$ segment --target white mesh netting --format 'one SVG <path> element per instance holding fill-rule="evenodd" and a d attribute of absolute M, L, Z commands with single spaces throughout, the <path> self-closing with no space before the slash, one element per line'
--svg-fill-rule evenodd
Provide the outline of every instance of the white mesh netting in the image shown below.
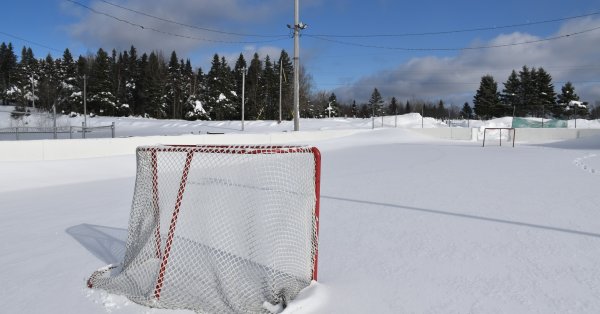
<path fill-rule="evenodd" d="M 316 277 L 320 156 L 317 148 L 289 146 L 153 146 L 137 148 L 137 176 L 123 263 L 113 269 L 95 272 L 88 281 L 88 286 L 127 296 L 132 301 L 153 307 L 190 309 L 202 313 L 267 313 L 265 302 L 284 306 Z"/>

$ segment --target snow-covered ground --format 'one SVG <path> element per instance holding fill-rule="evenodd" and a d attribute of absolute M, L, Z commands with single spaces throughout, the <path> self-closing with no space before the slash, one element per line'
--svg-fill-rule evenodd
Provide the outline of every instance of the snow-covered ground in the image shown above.
<path fill-rule="evenodd" d="M 319 258 L 319 281 L 303 291 L 283 313 L 600 313 L 600 137 L 548 143 L 521 143 L 515 147 L 481 146 L 480 142 L 435 140 L 412 132 L 408 128 L 421 126 L 420 115 L 407 115 L 398 120 L 399 128 L 379 128 L 371 131 L 371 120 L 349 119 L 301 120 L 301 129 L 306 130 L 360 128 L 366 130 L 347 137 L 310 142 L 322 151 L 322 171 Z M 132 155 L 70 160 L 0 162 L 0 236 L 2 240 L 0 259 L 0 276 L 5 288 L 0 290 L 0 313 L 184 313 L 188 312 L 151 309 L 137 305 L 120 296 L 86 288 L 85 282 L 94 269 L 119 260 L 122 255 L 135 178 L 135 159 Z M 119 136 L 182 134 L 214 132 L 237 133 L 241 122 L 196 122 L 114 118 Z M 246 121 L 246 132 L 270 132 L 291 130 L 291 122 Z M 394 126 L 393 116 L 385 119 L 386 126 Z M 433 127 L 441 122 L 426 119 L 425 123 Z M 110 122 L 109 118 L 93 118 L 103 123 Z M 502 127 L 506 118 L 494 121 Z M 0 128 L 8 123 L 0 118 Z"/>

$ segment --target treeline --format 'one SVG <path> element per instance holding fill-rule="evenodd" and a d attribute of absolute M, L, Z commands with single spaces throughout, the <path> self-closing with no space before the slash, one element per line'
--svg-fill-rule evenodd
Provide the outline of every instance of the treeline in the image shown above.
<path fill-rule="evenodd" d="M 525 66 L 517 73 L 514 69 L 505 83 L 502 91 L 498 91 L 498 84 L 491 75 L 486 75 L 481 78 L 480 86 L 473 99 L 473 108 L 468 103 L 464 103 L 460 109 L 454 105 L 447 106 L 442 99 L 435 103 L 418 100 L 406 101 L 405 105 L 393 97 L 387 103 L 376 88 L 374 89 L 368 102 L 358 105 L 354 102 L 350 104 L 342 104 L 336 107 L 342 116 L 366 118 L 373 116 L 401 114 L 413 112 L 417 112 L 425 116 L 440 119 L 488 119 L 496 117 L 512 116 L 525 117 L 551 117 L 560 119 L 579 118 L 600 118 L 600 106 L 590 107 L 588 103 L 580 100 L 572 83 L 568 82 L 563 85 L 559 94 L 555 93 L 551 75 L 542 68 L 530 68 Z M 332 94 L 327 100 L 323 95 L 317 95 L 321 108 L 328 103 L 336 103 L 336 96 Z"/>
<path fill-rule="evenodd" d="M 232 66 L 224 56 L 214 55 L 207 73 L 201 68 L 193 68 L 189 59 L 180 59 L 174 51 L 168 59 L 160 52 L 155 51 L 139 55 L 135 47 L 119 52 L 113 49 L 110 54 L 100 48 L 94 55 L 74 57 L 67 48 L 57 60 L 50 55 L 42 59 L 36 59 L 31 49 L 24 46 L 18 59 L 11 43 L 1 43 L 0 48 L 0 99 L 2 103 L 26 107 L 35 107 L 50 110 L 54 107 L 65 114 L 84 112 L 84 88 L 86 96 L 86 109 L 89 114 L 116 116 L 127 116 L 131 115 L 157 118 L 217 120 L 237 120 L 241 119 L 242 89 L 245 84 L 245 119 L 278 120 L 280 97 L 282 120 L 293 119 L 293 66 L 290 57 L 284 49 L 276 60 L 254 54 L 249 64 L 241 53 Z M 500 92 L 492 75 L 483 76 L 473 101 L 473 108 L 467 102 L 460 108 L 455 105 L 447 106 L 443 100 L 428 102 L 415 99 L 402 102 L 393 97 L 386 101 L 375 87 L 368 102 L 358 104 L 354 101 L 347 103 L 339 103 L 334 93 L 323 91 L 312 94 L 312 77 L 300 68 L 300 114 L 302 118 L 345 117 L 367 118 L 373 116 L 401 114 L 415 112 L 438 119 L 455 118 L 475 118 L 486 119 L 505 116 L 529 116 L 565 118 L 574 117 L 600 118 L 600 106 L 590 112 L 586 103 L 581 103 L 573 85 L 569 82 L 562 86 L 560 95 L 555 94 L 551 76 L 543 69 L 524 66 L 518 73 L 513 70 Z"/>
<path fill-rule="evenodd" d="M 376 87 L 374 89 L 368 102 L 358 104 L 354 100 L 350 104 L 344 103 L 338 103 L 336 93 L 331 93 L 328 97 L 326 92 L 319 92 L 311 98 L 314 100 L 307 105 L 308 111 L 301 117 L 310 117 L 317 118 L 328 117 L 331 110 L 331 117 L 343 116 L 341 117 L 369 118 L 374 116 L 391 115 L 400 115 L 410 113 L 418 113 L 427 117 L 431 117 L 442 120 L 462 118 L 465 119 L 471 119 L 475 118 L 472 107 L 467 103 L 460 107 L 456 105 L 448 105 L 442 100 L 435 102 L 426 101 L 417 99 L 407 100 L 404 102 L 400 101 L 394 96 L 387 102 Z"/>
<path fill-rule="evenodd" d="M 572 83 L 568 82 L 562 86 L 559 94 L 555 93 L 551 75 L 542 68 L 530 68 L 524 65 L 518 73 L 513 69 L 505 83 L 502 91 L 498 91 L 498 84 L 491 75 L 486 75 L 481 78 L 480 86 L 475 95 L 473 101 L 475 114 L 483 119 L 506 116 L 520 116 L 551 117 L 561 119 L 567 119 L 573 117 L 588 118 L 590 114 L 587 102 L 581 102 Z M 593 114 L 597 114 L 595 107 Z"/>
<path fill-rule="evenodd" d="M 31 48 L 23 47 L 20 58 L 14 53 L 12 44 L 1 43 L 0 48 L 0 98 L 3 104 L 13 104 L 19 106 L 33 106 L 48 110 L 55 106 L 58 112 L 69 113 L 84 113 L 83 93 L 85 87 L 87 112 L 98 115 L 121 116 L 135 115 L 156 118 L 230 120 L 239 120 L 241 115 L 242 86 L 245 82 L 245 119 L 279 119 L 280 76 L 284 79 L 281 85 L 282 119 L 291 119 L 293 112 L 292 106 L 293 88 L 292 82 L 293 68 L 289 55 L 284 49 L 277 60 L 272 60 L 268 55 L 262 59 L 256 53 L 248 64 L 241 53 L 232 68 L 224 57 L 215 53 L 209 70 L 205 73 L 202 68 L 194 70 L 189 60 L 179 59 L 176 52 L 172 52 L 168 61 L 161 52 L 142 53 L 141 57 L 133 46 L 127 51 L 107 53 L 100 48 L 95 55 L 80 56 L 75 60 L 67 48 L 61 58 L 53 59 L 50 54 L 43 59 L 35 59 Z M 307 101 L 310 88 L 310 77 L 301 71 L 301 100 Z"/>

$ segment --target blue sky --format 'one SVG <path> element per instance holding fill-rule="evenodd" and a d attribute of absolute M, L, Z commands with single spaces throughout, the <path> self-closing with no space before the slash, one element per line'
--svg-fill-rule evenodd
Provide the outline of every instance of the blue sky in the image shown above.
<path fill-rule="evenodd" d="M 518 71 L 523 65 L 543 68 L 553 76 L 557 92 L 566 81 L 572 81 L 581 99 L 593 103 L 600 100 L 600 2 L 589 0 L 559 1 L 464 1 L 436 1 L 428 0 L 412 1 L 300 0 L 300 19 L 308 25 L 301 38 L 301 62 L 312 76 L 314 91 L 334 91 L 340 100 L 366 101 L 374 88 L 378 88 L 386 100 L 394 96 L 402 101 L 414 99 L 460 104 L 471 101 L 482 75 L 492 74 L 501 87 L 513 68 Z M 293 41 L 285 24 L 293 24 L 293 0 L 170 0 L 59 0 L 43 1 L 22 0 L 11 2 L 0 20 L 0 41 L 12 42 L 18 54 L 23 46 L 31 46 L 37 58 L 43 58 L 49 53 L 58 58 L 67 47 L 76 55 L 96 52 L 98 48 L 123 50 L 134 44 L 140 53 L 161 50 L 168 56 L 175 49 L 180 58 L 190 58 L 194 66 L 207 70 L 213 53 L 224 55 L 232 66 L 240 52 L 249 59 L 257 51 L 262 58 L 268 54 L 276 60 L 282 48 L 293 54 Z M 459 50 L 485 46 L 504 46 L 496 48 Z M 237 36 L 221 32 L 250 34 L 259 36 Z M 152 18 L 126 9 L 133 10 L 165 19 Z M 122 22 L 100 13 L 105 13 L 130 23 Z M 205 31 L 198 28 L 212 29 L 220 32 Z M 96 14 L 83 6 L 95 9 Z M 175 21 L 180 24 L 170 23 L 163 20 Z M 484 30 L 462 31 L 475 28 Z"/>

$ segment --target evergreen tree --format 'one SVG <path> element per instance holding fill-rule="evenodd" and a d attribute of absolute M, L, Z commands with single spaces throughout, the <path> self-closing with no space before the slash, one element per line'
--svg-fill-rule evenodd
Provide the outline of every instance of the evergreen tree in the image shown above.
<path fill-rule="evenodd" d="M 240 113 L 237 119 L 241 119 L 241 107 L 242 97 L 241 99 L 243 93 L 242 88 L 245 87 L 243 83 L 245 79 L 247 68 L 247 64 L 245 58 L 241 52 L 234 66 L 232 75 L 234 80 L 235 89 L 235 94 L 233 100 L 236 106 L 236 112 Z M 246 95 L 243 96 L 247 99 Z"/>
<path fill-rule="evenodd" d="M 575 100 L 573 101 L 577 101 L 579 100 L 579 96 L 575 93 L 575 89 L 571 82 L 570 82 L 565 83 L 561 88 L 561 94 L 558 95 L 558 103 L 563 106 L 567 106 L 570 101 Z"/>
<path fill-rule="evenodd" d="M 190 110 L 186 116 L 186 119 L 193 120 L 209 120 L 211 115 L 205 110 L 204 95 L 206 90 L 205 77 L 202 68 L 199 68 L 197 72 L 194 76 L 193 92 L 188 102 L 191 106 Z"/>
<path fill-rule="evenodd" d="M 359 111 L 358 116 L 361 118 L 367 118 L 371 116 L 372 115 L 372 111 L 369 109 L 369 105 L 367 104 L 362 104 Z"/>
<path fill-rule="evenodd" d="M 359 110 L 355 100 L 354 99 L 351 106 L 350 113 L 351 117 L 356 118 L 359 116 Z"/>
<path fill-rule="evenodd" d="M 525 110 L 524 105 L 522 101 L 523 98 L 521 94 L 521 83 L 517 74 L 515 70 L 513 70 L 507 80 L 504 84 L 504 88 L 501 96 L 503 104 L 507 107 L 507 113 L 514 114 L 518 116 L 524 114 Z"/>
<path fill-rule="evenodd" d="M 476 93 L 473 100 L 475 113 L 480 117 L 484 119 L 488 119 L 496 116 L 502 116 L 504 109 L 500 100 L 500 95 L 497 89 L 497 84 L 494 79 L 491 75 L 486 75 L 481 78 L 480 86 Z"/>
<path fill-rule="evenodd" d="M 83 100 L 82 95 L 82 87 L 80 87 L 77 70 L 77 66 L 69 49 L 64 49 L 62 61 L 58 70 L 58 78 L 59 84 L 62 88 L 59 94 L 58 99 L 59 106 L 57 109 L 66 113 L 77 112 L 83 112 L 82 103 Z"/>
<path fill-rule="evenodd" d="M 151 52 L 147 59 L 147 63 L 144 68 L 141 82 L 143 82 L 140 88 L 141 90 L 143 87 L 143 97 L 146 101 L 144 111 L 154 118 L 167 118 L 167 108 L 164 97 L 164 81 L 162 73 L 162 66 L 158 56 L 155 52 Z M 142 56 L 141 67 L 145 62 L 146 53 Z"/>
<path fill-rule="evenodd" d="M 97 114 L 114 116 L 117 112 L 116 96 L 111 91 L 113 88 L 111 77 L 112 77 L 111 61 L 107 53 L 101 48 L 100 48 L 97 53 L 91 68 L 88 93 L 88 103 L 89 111 Z"/>
<path fill-rule="evenodd" d="M 134 82 L 134 87 L 135 113 L 139 115 L 146 116 L 155 116 L 155 111 L 150 109 L 152 107 L 149 103 L 149 95 L 150 79 L 148 75 L 150 66 L 149 63 L 149 58 L 147 54 L 143 53 L 137 65 L 139 70 L 140 75 Z"/>
<path fill-rule="evenodd" d="M 223 55 L 221 58 L 221 63 L 220 72 L 219 76 L 221 81 L 221 93 L 219 96 L 219 108 L 221 112 L 221 116 L 219 120 L 235 120 L 239 119 L 240 115 L 239 109 L 240 105 L 237 101 L 237 96 L 235 90 L 235 79 L 233 76 L 233 72 L 231 68 Z M 223 95 L 224 97 L 220 96 Z"/>
<path fill-rule="evenodd" d="M 579 97 L 575 91 L 575 89 L 571 82 L 567 82 L 561 88 L 561 94 L 558 95 L 558 104 L 562 109 L 562 115 L 559 117 L 563 118 L 585 116 L 589 113 L 587 107 L 585 109 L 584 107 L 570 102 L 573 101 L 579 101 Z"/>
<path fill-rule="evenodd" d="M 113 58 L 111 58 L 112 63 L 113 81 L 113 92 L 116 97 L 117 109 L 117 115 L 122 116 L 128 116 L 133 113 L 133 109 L 129 101 L 127 83 L 130 81 L 128 69 L 129 63 L 130 65 L 128 51 L 119 52 L 117 56 L 115 51 L 113 49 Z"/>
<path fill-rule="evenodd" d="M 545 115 L 549 112 L 555 117 L 559 117 L 563 115 L 561 107 L 557 106 L 556 101 L 556 93 L 554 92 L 554 88 L 551 76 L 541 67 L 534 72 L 534 79 L 536 87 L 537 93 L 539 96 L 538 104 L 542 106 L 542 114 Z"/>
<path fill-rule="evenodd" d="M 75 63 L 76 70 L 77 74 L 77 82 L 81 92 L 81 100 L 78 104 L 78 112 L 83 113 L 84 111 L 84 97 L 87 103 L 90 97 L 89 88 L 89 82 L 90 78 L 91 68 L 92 61 L 80 55 Z M 91 112 L 88 104 L 86 114 L 90 114 Z M 84 96 L 84 86 L 86 92 Z"/>
<path fill-rule="evenodd" d="M 299 107 L 301 117 L 309 118 L 313 118 L 318 116 L 319 112 L 315 108 L 313 103 L 311 104 L 310 100 L 312 89 L 312 76 L 307 72 L 303 66 L 300 66 L 299 73 Z"/>
<path fill-rule="evenodd" d="M 182 77 L 181 73 L 180 64 L 175 51 L 172 51 L 170 59 L 167 70 L 168 72 L 168 77 L 166 83 L 166 101 L 167 109 L 166 107 L 167 116 L 173 119 L 180 119 L 182 116 L 182 103 L 181 99 L 182 89 L 181 91 L 182 83 Z"/>
<path fill-rule="evenodd" d="M 197 100 L 196 94 L 196 77 L 193 70 L 190 59 L 187 59 L 185 63 L 180 63 L 182 70 L 182 75 L 183 85 L 182 96 L 181 100 L 183 101 L 183 118 L 189 119 L 190 114 L 193 113 L 195 106 L 195 100 Z"/>
<path fill-rule="evenodd" d="M 138 57 L 136 48 L 132 45 L 129 50 L 127 63 L 125 67 L 126 76 L 125 77 L 125 101 L 130 107 L 132 114 L 141 115 L 145 114 L 143 104 L 139 101 L 138 84 L 141 79 L 141 61 Z"/>
<path fill-rule="evenodd" d="M 24 46 L 19 60 L 14 54 L 12 44 L 0 43 L 0 96 L 3 104 L 9 103 L 24 106 L 31 105 L 35 95 L 36 106 L 50 110 L 54 104 L 60 113 L 83 112 L 83 82 L 85 76 L 87 83 L 87 113 L 118 116 L 133 114 L 164 118 L 204 119 L 209 117 L 205 112 L 207 108 L 211 119 L 240 119 L 242 69 L 247 67 L 246 102 L 247 108 L 246 117 L 250 119 L 279 119 L 280 115 L 284 119 L 293 118 L 293 65 L 286 51 L 282 50 L 276 63 L 267 55 L 262 61 L 256 53 L 248 67 L 242 54 L 232 71 L 223 56 L 217 59 L 206 76 L 200 68 L 196 75 L 189 60 L 180 59 L 173 51 L 167 64 L 161 52 L 153 52 L 139 57 L 134 45 L 127 51 L 120 52 L 113 48 L 109 54 L 100 47 L 95 55 L 81 56 L 76 60 L 67 48 L 62 57 L 54 60 L 50 54 L 44 59 L 36 60 L 31 49 Z M 330 102 L 333 109 L 330 115 L 339 117 L 344 109 L 346 114 L 358 114 L 357 105 L 352 108 L 338 104 L 335 94 L 323 92 L 325 102 L 311 102 L 312 77 L 300 67 L 300 110 L 307 117 L 323 116 L 324 109 Z M 281 97 L 281 113 L 279 107 Z"/>
<path fill-rule="evenodd" d="M 397 101 L 395 97 L 392 97 L 392 98 L 388 107 L 388 114 L 390 115 L 394 115 L 399 114 L 399 108 Z"/>
<path fill-rule="evenodd" d="M 207 79 L 206 86 L 207 90 L 204 96 L 205 109 L 206 109 L 212 119 L 219 120 L 230 119 L 237 116 L 233 99 L 235 93 L 234 82 L 231 72 L 232 72 L 225 59 L 218 56 L 216 53 L 211 64 L 211 68 L 207 74 Z"/>
<path fill-rule="evenodd" d="M 530 74 L 534 88 L 533 89 L 530 106 L 530 112 L 533 113 L 537 116 L 541 116 L 545 117 L 554 110 L 558 110 L 555 108 L 556 96 L 550 75 L 542 68 L 537 69 L 532 67 Z"/>
<path fill-rule="evenodd" d="M 468 102 L 465 102 L 460 112 L 460 115 L 464 118 L 469 119 L 473 119 L 473 111 L 471 107 Z"/>
<path fill-rule="evenodd" d="M 522 70 L 519 72 L 519 76 L 520 86 L 518 95 L 520 96 L 521 104 L 525 115 L 531 114 L 535 112 L 540 112 L 541 106 L 540 106 L 537 88 L 534 77 L 535 77 L 535 69 L 529 70 L 528 66 L 523 66 Z"/>
<path fill-rule="evenodd" d="M 246 113 L 248 119 L 260 119 L 264 111 L 263 103 L 261 102 L 263 90 L 261 84 L 262 80 L 261 76 L 263 72 L 262 64 L 257 53 L 255 53 L 250 63 L 248 70 L 246 81 L 246 91 L 248 99 Z"/>
<path fill-rule="evenodd" d="M 291 59 L 285 50 L 282 50 L 278 61 L 275 65 L 275 71 L 278 76 L 281 75 L 281 83 L 282 115 L 282 119 L 287 120 L 292 119 L 293 113 L 293 65 Z"/>
<path fill-rule="evenodd" d="M 404 113 L 411 113 L 413 109 L 413 107 L 411 106 L 409 101 L 407 101 L 405 106 Z"/>
<path fill-rule="evenodd" d="M 596 105 L 591 109 L 591 110 L 588 117 L 590 118 L 588 119 L 600 119 L 600 106 L 597 101 Z"/>
<path fill-rule="evenodd" d="M 124 91 L 124 81 L 122 76 L 123 72 L 122 70 L 123 64 L 123 57 L 122 53 L 117 53 L 116 49 L 113 49 L 109 58 L 109 66 L 111 74 L 111 88 L 110 93 L 114 96 L 115 104 L 114 115 L 120 116 L 128 112 L 127 106 L 123 107 L 120 105 L 124 103 L 122 91 Z M 125 108 L 124 112 L 121 111 Z"/>
<path fill-rule="evenodd" d="M 54 60 L 50 54 L 48 54 L 45 59 L 40 61 L 39 68 L 39 78 L 40 76 L 39 86 L 36 93 L 39 95 L 39 107 L 37 101 L 35 106 L 51 111 L 54 104 L 57 106 L 57 111 L 60 111 L 60 105 L 58 100 L 63 88 L 60 84 L 57 68 Z"/>
<path fill-rule="evenodd" d="M 38 62 L 35 58 L 32 49 L 23 47 L 22 56 L 17 76 L 19 81 L 19 89 L 21 89 L 23 98 L 22 104 L 28 106 L 33 106 L 34 98 L 38 98 L 39 94 L 34 96 L 34 89 L 37 89 L 40 79 L 40 71 Z M 49 54 L 46 60 L 51 63 L 46 67 L 51 71 L 52 79 L 56 79 L 56 74 L 54 70 L 54 61 Z"/>
<path fill-rule="evenodd" d="M 18 111 L 24 111 L 26 106 L 31 106 L 33 100 L 32 85 L 33 81 L 36 86 L 37 84 L 38 74 L 37 72 L 38 68 L 37 61 L 34 57 L 31 49 L 24 47 L 22 47 L 20 62 L 16 66 L 12 72 L 10 79 L 10 84 L 7 91 L 7 98 L 9 102 L 19 106 Z"/>
<path fill-rule="evenodd" d="M 337 101 L 337 96 L 332 92 L 329 97 L 327 102 L 327 106 L 325 108 L 324 115 L 325 113 L 327 117 L 331 116 L 332 117 L 336 117 L 340 116 L 340 107 Z M 326 109 L 331 107 L 331 110 Z"/>
<path fill-rule="evenodd" d="M 277 120 L 279 115 L 278 111 L 279 91 L 279 84 L 278 75 L 275 70 L 269 56 L 267 55 L 264 61 L 264 67 L 262 75 L 261 74 L 262 80 L 261 86 L 262 85 L 264 89 L 263 94 L 263 99 L 265 111 L 264 114 L 264 119 L 271 120 Z"/>
<path fill-rule="evenodd" d="M 16 55 L 13 48 L 12 43 L 9 42 L 7 46 L 4 42 L 0 45 L 0 81 L 1 85 L 0 96 L 4 105 L 15 102 L 13 95 L 13 90 L 15 86 L 15 82 L 17 75 L 17 68 L 18 64 Z"/>
<path fill-rule="evenodd" d="M 444 120 L 449 117 L 449 115 L 448 111 L 445 107 L 443 100 L 439 100 L 438 105 L 435 111 L 434 117 Z"/>
<path fill-rule="evenodd" d="M 371 114 L 375 116 L 380 116 L 383 114 L 382 110 L 382 106 L 384 102 L 382 97 L 377 88 L 374 88 L 369 101 L 369 105 L 371 109 Z"/>

